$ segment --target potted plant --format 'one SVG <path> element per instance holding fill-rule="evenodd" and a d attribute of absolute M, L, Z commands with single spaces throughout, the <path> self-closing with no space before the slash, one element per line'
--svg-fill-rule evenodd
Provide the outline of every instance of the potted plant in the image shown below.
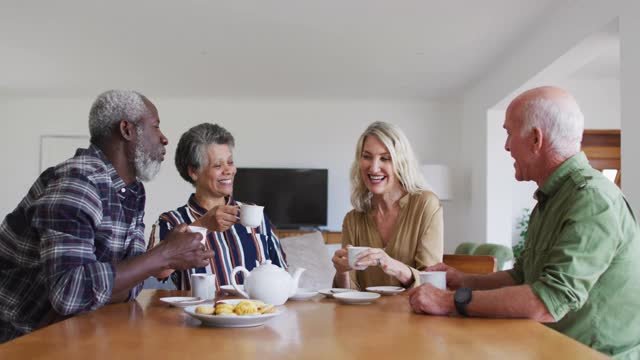
<path fill-rule="evenodd" d="M 530 209 L 524 207 L 523 214 L 518 219 L 516 224 L 516 228 L 519 232 L 520 240 L 512 248 L 515 260 L 520 256 L 520 255 L 524 249 L 528 228 L 529 221 L 531 213 Z"/>

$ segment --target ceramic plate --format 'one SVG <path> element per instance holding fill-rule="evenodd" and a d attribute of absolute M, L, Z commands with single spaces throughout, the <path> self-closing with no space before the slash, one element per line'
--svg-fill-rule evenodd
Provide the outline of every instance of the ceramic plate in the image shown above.
<path fill-rule="evenodd" d="M 291 300 L 297 300 L 295 301 L 307 300 L 312 298 L 318 294 L 318 292 L 314 290 L 305 288 L 298 288 L 295 294 L 288 299 Z"/>
<path fill-rule="evenodd" d="M 191 316 L 201 321 L 203 325 L 217 327 L 232 327 L 232 328 L 261 326 L 262 325 L 269 320 L 282 314 L 283 310 L 279 308 L 273 313 L 258 315 L 239 316 L 235 315 L 207 315 L 196 313 L 195 310 L 198 307 L 195 305 L 184 308 L 184 311 Z M 231 300 L 222 300 L 222 302 L 230 303 L 234 305 L 241 301 L 245 301 L 246 300 L 235 299 Z"/>
<path fill-rule="evenodd" d="M 367 292 L 353 292 L 346 292 L 334 294 L 334 298 L 338 300 L 343 303 L 350 304 L 370 304 L 381 296 L 377 293 Z"/>
<path fill-rule="evenodd" d="M 185 307 L 203 303 L 207 300 L 200 299 L 199 297 L 164 297 L 159 299 L 161 301 L 175 307 Z"/>
<path fill-rule="evenodd" d="M 340 293 L 348 292 L 352 292 L 356 291 L 352 289 L 340 288 L 327 288 L 329 289 L 324 289 L 317 291 L 321 294 L 328 298 L 333 298 L 335 294 Z"/>
<path fill-rule="evenodd" d="M 219 288 L 229 295 L 234 296 L 243 296 L 231 285 L 223 285 Z M 244 286 L 242 285 L 237 286 L 242 290 L 244 291 Z"/>
<path fill-rule="evenodd" d="M 367 291 L 377 293 L 383 295 L 396 295 L 406 290 L 402 287 L 392 286 L 376 286 L 372 287 L 367 287 L 366 289 Z"/>

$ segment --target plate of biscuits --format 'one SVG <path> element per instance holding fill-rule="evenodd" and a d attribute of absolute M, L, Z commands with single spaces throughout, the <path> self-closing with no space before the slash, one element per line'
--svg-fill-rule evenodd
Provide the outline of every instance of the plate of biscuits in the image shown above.
<path fill-rule="evenodd" d="M 215 304 L 189 306 L 183 309 L 189 315 L 201 321 L 203 325 L 217 327 L 253 327 L 262 325 L 269 320 L 281 314 L 283 310 L 277 308 L 273 305 L 267 304 L 257 300 L 235 299 L 217 301 Z"/>

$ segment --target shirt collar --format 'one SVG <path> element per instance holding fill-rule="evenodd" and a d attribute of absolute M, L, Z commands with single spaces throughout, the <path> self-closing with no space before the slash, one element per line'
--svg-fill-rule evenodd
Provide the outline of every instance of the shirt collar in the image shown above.
<path fill-rule="evenodd" d="M 197 203 L 195 196 L 195 193 L 192 193 L 189 198 L 188 203 L 189 208 L 199 217 L 203 216 L 207 211 Z"/>
<path fill-rule="evenodd" d="M 208 211 L 196 202 L 195 193 L 192 193 L 189 198 L 188 203 L 189 208 L 199 217 L 203 216 Z M 235 199 L 231 199 L 231 202 L 229 202 L 229 198 L 225 196 L 225 203 L 227 203 L 231 205 L 235 205 L 236 203 Z"/>
<path fill-rule="evenodd" d="M 555 195 L 565 181 L 573 173 L 588 167 L 589 163 L 587 158 L 583 151 L 568 159 L 560 165 L 534 194 L 534 198 L 539 201 L 543 201 Z"/>
<path fill-rule="evenodd" d="M 86 149 L 77 149 L 75 156 L 92 156 L 98 158 L 103 161 L 107 169 L 107 171 L 112 181 L 113 187 L 119 195 L 126 186 L 124 180 L 120 177 L 110 161 L 106 156 L 102 150 L 93 144 L 92 144 Z M 137 193 L 138 189 L 140 188 L 139 181 L 136 180 L 131 184 L 127 188 L 131 190 L 133 193 Z"/>
<path fill-rule="evenodd" d="M 400 207 L 403 208 L 408 204 L 410 196 L 410 193 L 408 193 L 403 196 L 403 197 L 400 198 L 399 203 Z"/>

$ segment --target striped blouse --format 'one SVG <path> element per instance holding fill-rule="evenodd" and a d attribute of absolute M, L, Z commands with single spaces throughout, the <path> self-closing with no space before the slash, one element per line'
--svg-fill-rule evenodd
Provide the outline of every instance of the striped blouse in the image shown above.
<path fill-rule="evenodd" d="M 256 228 L 246 227 L 239 223 L 224 232 L 209 232 L 207 236 L 207 247 L 213 250 L 215 254 L 206 267 L 174 272 L 171 277 L 178 290 L 190 290 L 189 275 L 193 273 L 214 273 L 217 279 L 216 286 L 231 284 L 230 277 L 232 270 L 237 266 L 243 266 L 250 271 L 256 266 L 256 261 L 260 263 L 266 260 L 271 260 L 273 264 L 286 269 L 286 257 L 279 241 L 267 216 L 264 215 L 260 226 Z M 183 223 L 190 224 L 205 214 L 207 210 L 198 205 L 192 193 L 186 205 L 160 215 L 158 222 L 160 230 L 160 240 L 164 239 L 167 233 L 176 226 Z M 238 273 L 235 280 L 239 284 L 243 284 L 244 280 L 242 273 Z M 232 200 L 231 205 L 239 205 L 242 203 Z"/>

